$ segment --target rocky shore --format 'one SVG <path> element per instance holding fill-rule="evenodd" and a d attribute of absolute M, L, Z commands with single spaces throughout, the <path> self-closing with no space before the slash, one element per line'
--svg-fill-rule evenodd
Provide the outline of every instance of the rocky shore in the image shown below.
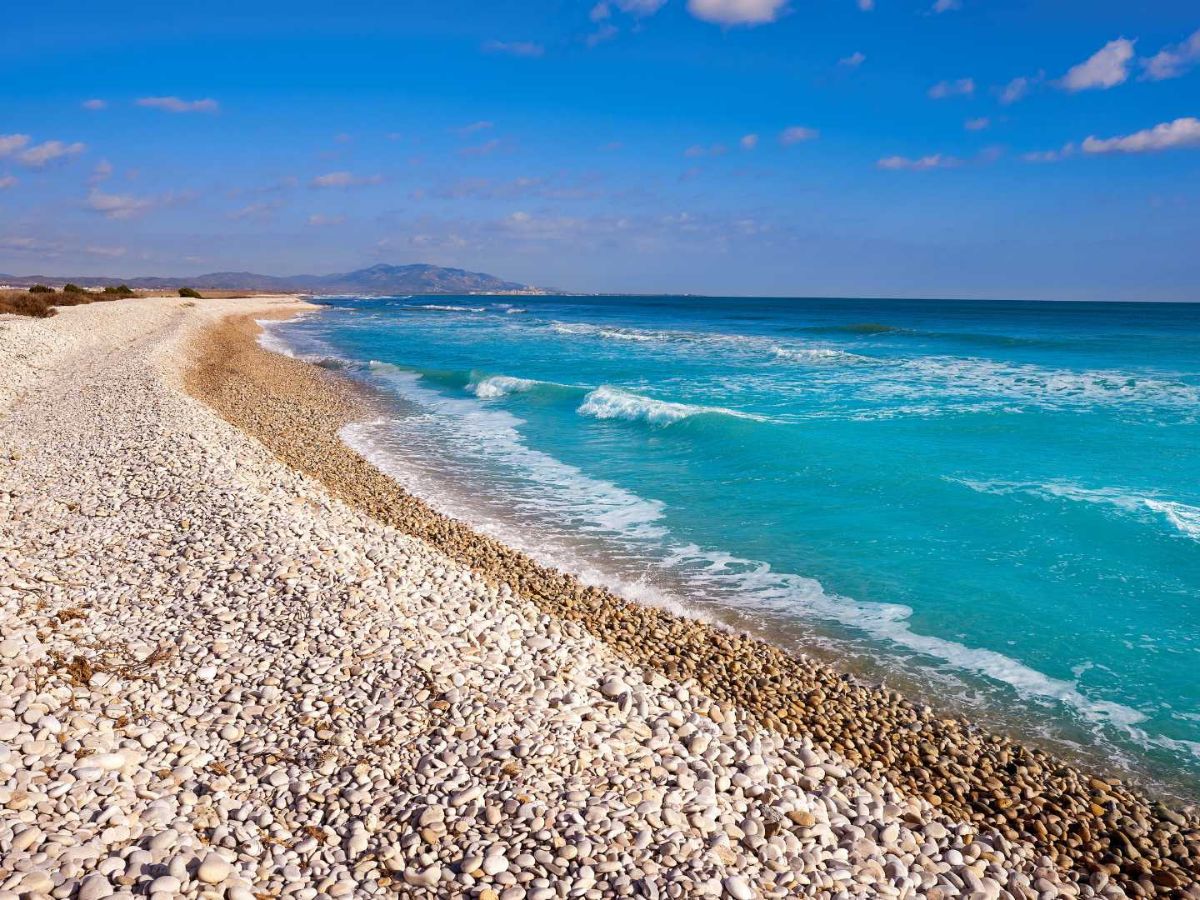
<path fill-rule="evenodd" d="M 431 510 L 344 447 L 336 432 L 369 402 L 330 373 L 258 348 L 253 318 L 290 313 L 296 305 L 261 298 L 251 301 L 136 300 L 64 310 L 55 319 L 0 322 L 0 897 L 224 897 L 463 896 L 500 900 L 621 897 L 1200 897 L 1200 833 L 1195 816 L 1149 802 L 1121 784 L 1087 776 L 1041 753 L 984 733 L 752 639 L 620 600 L 547 569 Z"/>

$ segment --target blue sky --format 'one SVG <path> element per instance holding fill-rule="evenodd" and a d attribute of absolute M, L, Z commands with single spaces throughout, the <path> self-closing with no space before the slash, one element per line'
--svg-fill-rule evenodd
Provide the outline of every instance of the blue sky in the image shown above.
<path fill-rule="evenodd" d="M 1001 0 L 448 0 L 437 3 L 38 3 L 16 0 L 0 38 L 0 273 L 185 274 L 241 268 L 278 274 L 340 271 L 376 263 L 433 262 L 574 290 L 772 294 L 1200 300 L 1200 10 L 1193 1 Z"/>

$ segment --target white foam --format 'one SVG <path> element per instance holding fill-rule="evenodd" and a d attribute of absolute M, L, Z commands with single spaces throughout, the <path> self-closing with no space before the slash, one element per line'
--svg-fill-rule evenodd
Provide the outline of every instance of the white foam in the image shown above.
<path fill-rule="evenodd" d="M 482 313 L 486 311 L 486 307 L 470 307 L 440 304 L 421 304 L 419 305 L 411 305 L 404 308 L 431 311 L 457 312 L 476 313 Z"/>
<path fill-rule="evenodd" d="M 603 420 L 618 419 L 633 421 L 644 421 L 650 424 L 662 426 L 669 425 L 697 415 L 723 415 L 762 422 L 771 421 L 766 417 L 720 407 L 704 406 L 665 401 L 647 397 L 614 387 L 602 386 L 587 394 L 577 411 L 581 415 Z"/>
<path fill-rule="evenodd" d="M 773 346 L 771 350 L 772 355 L 779 359 L 810 364 L 851 363 L 872 362 L 877 361 L 872 358 L 827 347 L 793 347 Z"/>
<path fill-rule="evenodd" d="M 1200 541 L 1200 507 L 1118 488 L 1086 488 L 1070 482 L 1033 482 L 989 481 L 960 478 L 946 478 L 952 482 L 961 484 L 977 492 L 998 495 L 1025 494 L 1044 499 L 1061 500 L 1109 506 L 1143 518 L 1148 518 L 1147 513 L 1160 520 L 1164 520 L 1179 533 L 1193 540 Z"/>
<path fill-rule="evenodd" d="M 1028 403 L 1050 409 L 1104 405 L 1124 406 L 1154 404 L 1192 410 L 1200 404 L 1200 387 L 1158 376 L 1113 370 L 1068 370 L 1029 364 L 1010 363 L 975 357 L 927 356 L 904 361 L 883 377 L 876 378 L 868 386 L 868 396 L 878 399 L 898 399 L 931 398 L 940 401 L 955 397 L 984 398 L 995 401 Z"/>
<path fill-rule="evenodd" d="M 495 374 L 470 383 L 466 389 L 482 399 L 493 399 L 502 397 L 515 393 L 527 392 L 545 383 L 535 380 Z"/>

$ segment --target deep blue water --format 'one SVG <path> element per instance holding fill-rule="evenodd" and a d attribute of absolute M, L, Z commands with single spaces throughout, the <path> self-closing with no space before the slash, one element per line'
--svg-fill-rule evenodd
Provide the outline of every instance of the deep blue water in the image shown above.
<path fill-rule="evenodd" d="M 301 355 L 330 358 L 382 389 L 395 405 L 386 418 L 348 428 L 346 440 L 437 505 L 540 556 L 648 602 L 670 603 L 719 619 L 734 611 L 783 642 L 817 643 L 923 686 L 930 695 L 985 711 L 993 723 L 1075 745 L 1080 752 L 1200 796 L 1200 305 L 615 297 L 471 298 L 330 299 L 323 311 L 269 332 Z"/>

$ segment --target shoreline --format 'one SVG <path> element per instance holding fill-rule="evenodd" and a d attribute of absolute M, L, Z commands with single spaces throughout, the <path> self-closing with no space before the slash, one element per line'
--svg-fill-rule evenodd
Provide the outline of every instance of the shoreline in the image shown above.
<path fill-rule="evenodd" d="M 579 624 L 631 662 L 678 681 L 695 684 L 719 702 L 747 711 L 763 726 L 791 736 L 811 736 L 819 747 L 873 772 L 954 817 L 1031 844 L 1061 867 L 1087 876 L 1100 869 L 1132 891 L 1151 896 L 1171 896 L 1196 880 L 1195 868 L 1200 865 L 1200 823 L 1148 800 L 1116 781 L 1093 778 L 1043 751 L 979 731 L 966 722 L 914 707 L 896 693 L 866 685 L 815 659 L 790 655 L 758 639 L 629 602 L 550 569 L 434 511 L 348 448 L 337 436 L 341 427 L 369 413 L 366 399 L 348 381 L 320 368 L 259 348 L 253 320 L 227 320 L 204 338 L 188 387 L 228 420 L 258 439 L 287 464 L 321 481 L 334 495 L 386 523 L 427 542 L 484 577 L 532 600 L 545 614 Z M 1155 848 L 1167 852 L 1150 864 Z"/>

